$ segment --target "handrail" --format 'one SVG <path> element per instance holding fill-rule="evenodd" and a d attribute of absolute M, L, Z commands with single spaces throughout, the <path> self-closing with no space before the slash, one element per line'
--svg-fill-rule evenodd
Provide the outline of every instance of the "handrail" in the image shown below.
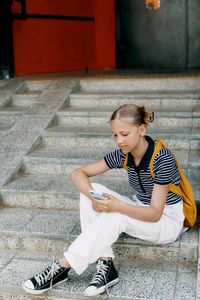
<path fill-rule="evenodd" d="M 12 14 L 13 18 L 17 19 L 21 19 L 25 20 L 29 18 L 36 19 L 57 19 L 62 20 L 79 21 L 87 21 L 94 22 L 94 17 L 90 17 L 76 16 L 71 16 L 55 15 L 37 14 L 27 14 L 23 15 L 18 13 L 14 13 Z"/>
<path fill-rule="evenodd" d="M 61 20 L 80 21 L 87 21 L 94 22 L 94 17 L 75 16 L 54 15 L 44 14 L 27 14 L 26 9 L 26 0 L 13 0 L 21 3 L 21 13 L 11 13 L 13 19 L 16 19 L 25 20 L 29 18 L 34 19 L 52 19 Z"/>

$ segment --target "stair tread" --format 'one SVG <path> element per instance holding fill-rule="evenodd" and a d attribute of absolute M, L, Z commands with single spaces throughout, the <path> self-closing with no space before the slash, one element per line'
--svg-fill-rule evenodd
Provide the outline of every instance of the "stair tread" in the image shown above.
<path fill-rule="evenodd" d="M 80 90 L 70 94 L 71 99 L 72 98 L 80 97 L 82 96 L 90 98 L 92 96 L 98 96 L 96 95 L 115 98 L 118 97 L 120 98 L 125 96 L 128 97 L 135 97 L 139 96 L 147 98 L 160 98 L 161 96 L 166 97 L 171 97 L 169 98 L 177 97 L 177 99 L 182 98 L 180 99 L 185 98 L 189 96 L 194 99 L 199 97 L 200 95 L 200 90 L 197 90 L 193 92 L 189 90 L 180 90 L 182 91 L 174 90 L 169 91 L 163 90 L 148 90 L 144 91 L 138 90 L 127 90 L 123 89 L 119 91 L 112 90 L 108 91 L 109 90 L 95 90 L 97 91 L 89 90 Z"/>
<path fill-rule="evenodd" d="M 98 91 L 102 90 L 116 92 L 125 90 L 128 91 L 142 91 L 143 93 L 147 91 L 153 91 L 157 93 L 158 91 L 165 92 L 173 91 L 186 92 L 186 91 L 195 92 L 199 90 L 199 82 L 200 82 L 199 78 L 176 78 L 166 79 L 150 78 L 152 79 L 139 78 L 135 79 L 136 78 L 124 79 L 126 80 L 121 79 L 101 80 L 80 80 L 80 91 Z"/>
<path fill-rule="evenodd" d="M 115 264 L 119 274 L 120 282 L 116 285 L 109 289 L 109 297 L 115 300 L 120 299 L 155 299 L 159 298 L 166 299 L 172 299 L 175 293 L 177 299 L 186 299 L 195 300 L 197 279 L 194 275 L 197 271 L 197 266 L 193 263 L 174 263 L 155 261 L 125 261 L 121 262 L 116 259 Z M 36 274 L 42 270 L 48 265 L 52 263 L 51 258 L 46 255 L 33 254 L 31 256 L 25 252 L 6 252 L 1 254 L 10 258 L 7 264 L 3 260 L 0 272 L 0 292 L 11 298 L 16 293 L 25 299 L 30 299 L 30 295 L 26 294 L 21 288 L 22 282 Z M 55 287 L 50 291 L 45 294 L 45 299 L 52 299 L 52 297 L 56 299 L 83 299 L 83 292 L 91 280 L 96 270 L 95 265 L 93 264 L 79 277 L 72 269 L 69 274 L 69 280 L 65 283 L 59 285 Z"/>
<path fill-rule="evenodd" d="M 58 175 L 60 176 L 52 175 L 24 175 L 17 178 L 6 185 L 2 188 L 2 192 L 8 191 L 35 192 L 35 193 L 39 192 L 65 194 L 69 194 L 74 193 L 77 198 L 78 191 L 74 187 L 69 178 L 66 176 Z M 113 177 L 109 178 L 103 175 L 99 175 L 92 178 L 91 182 L 97 182 L 101 183 L 107 181 L 108 185 L 114 182 L 120 186 L 121 181 L 121 186 L 125 184 L 127 180 L 126 178 L 122 179 L 118 177 L 113 179 Z M 131 187 L 129 191 L 132 191 Z M 126 190 L 126 186 L 124 189 Z M 127 184 L 128 187 L 128 181 Z M 125 171 L 124 172 L 126 175 Z"/>
<path fill-rule="evenodd" d="M 44 209 L 37 209 L 15 208 L 2 208 L 0 211 L 0 216 L 2 221 L 0 224 L 0 234 L 1 236 L 5 235 L 19 237 L 25 236 L 30 237 L 49 238 L 59 240 L 59 239 L 66 240 L 73 239 L 81 233 L 79 212 L 61 210 L 57 209 L 52 210 Z M 198 238 L 199 222 L 197 222 L 194 227 L 189 229 L 185 232 L 183 236 L 169 246 L 166 250 L 167 251 L 171 248 L 184 248 L 186 244 L 188 249 L 193 247 L 195 250 L 199 242 Z M 133 244 L 156 247 L 160 247 L 159 245 L 132 237 L 126 234 L 121 234 L 118 242 L 125 244 L 133 245 Z"/>
<path fill-rule="evenodd" d="M 20 96 L 30 96 L 28 95 L 32 96 L 35 96 L 41 94 L 41 90 L 26 90 L 22 91 L 18 91 L 15 95 Z"/>
<path fill-rule="evenodd" d="M 53 197 L 58 197 L 57 201 L 60 206 L 59 200 L 62 204 L 62 198 L 66 196 L 66 201 L 70 202 L 69 203 L 69 207 L 71 205 L 70 200 L 75 199 L 77 202 L 79 198 L 79 192 L 75 188 L 69 179 L 65 176 L 59 175 L 60 176 L 52 175 L 28 175 L 19 177 L 15 180 L 9 183 L 2 188 L 2 198 L 6 197 L 7 193 L 13 193 L 13 202 L 17 195 L 21 195 L 21 200 L 23 204 L 23 195 L 33 195 L 37 196 L 45 197 L 45 199 Z M 128 183 L 125 172 L 124 178 L 120 177 L 115 178 L 101 175 L 93 177 L 91 181 L 110 187 L 117 192 L 131 197 L 135 193 Z M 39 207 L 46 204 L 46 202 L 43 203 Z M 54 202 L 54 207 L 56 207 L 56 202 Z M 30 200 L 30 206 L 33 205 Z M 72 204 L 76 206 L 76 203 Z M 20 203 L 17 204 L 20 206 Z"/>
<path fill-rule="evenodd" d="M 56 114 L 58 117 L 61 116 L 69 116 L 96 117 L 104 117 L 111 116 L 111 115 L 113 111 L 113 107 L 107 107 L 109 108 L 101 107 L 97 109 L 89 106 L 85 106 L 81 109 L 77 107 L 67 107 L 57 112 Z M 200 106 L 192 107 L 173 107 L 167 106 L 163 108 L 162 106 L 154 106 L 152 110 L 156 113 L 155 117 L 190 117 L 194 116 L 195 118 L 195 113 L 198 113 L 200 110 Z"/>
<path fill-rule="evenodd" d="M 66 161 L 70 160 L 75 162 L 80 161 L 92 161 L 100 159 L 106 154 L 109 153 L 109 149 L 89 149 L 86 151 L 74 147 L 70 148 L 65 148 L 43 147 L 39 147 L 37 148 L 36 148 L 32 151 L 26 156 L 26 160 L 37 159 L 43 159 L 59 161 Z"/>
<path fill-rule="evenodd" d="M 52 194 L 69 195 L 77 198 L 79 193 L 74 187 L 70 180 L 67 176 L 63 175 L 55 176 L 57 175 L 25 175 L 17 178 L 6 185 L 2 189 L 2 194 L 7 192 L 32 193 L 39 193 Z M 131 195 L 135 194 L 134 190 L 130 186 L 126 176 L 122 177 L 117 176 L 113 178 L 113 176 L 108 177 L 101 174 L 91 178 L 91 182 L 96 182 L 104 185 L 110 187 L 117 192 L 122 194 L 131 196 Z M 195 192 L 199 192 L 199 181 L 189 180 Z M 200 201 L 200 197 L 195 200 Z"/>
<path fill-rule="evenodd" d="M 37 161 L 51 163 L 61 163 L 59 164 L 66 163 L 80 163 L 85 164 L 103 158 L 106 154 L 110 152 L 110 149 L 92 149 L 84 150 L 73 147 L 70 149 L 59 149 L 52 147 L 39 147 L 35 149 L 25 157 L 25 162 Z M 173 151 L 180 163 L 187 164 L 189 152 L 188 151 L 180 150 Z M 189 164 L 198 165 L 200 164 L 200 155 L 198 151 L 193 151 L 195 152 L 190 153 L 190 159 Z"/>
<path fill-rule="evenodd" d="M 103 136 L 108 136 L 111 138 L 112 133 L 110 127 L 108 126 L 89 125 L 84 125 L 84 127 L 80 125 L 73 124 L 73 126 L 67 125 L 68 126 L 61 124 L 63 125 L 58 125 L 48 128 L 44 133 L 43 131 L 43 136 L 65 136 L 63 135 L 69 136 L 74 135 L 77 137 L 86 135 L 91 135 L 91 136 L 97 133 L 102 135 Z M 192 128 L 185 128 L 163 127 L 161 128 L 147 128 L 147 135 L 152 134 L 163 135 L 167 137 L 171 138 L 179 136 L 184 136 L 184 139 L 187 135 L 189 139 L 193 134 L 199 136 L 200 136 L 200 129 L 196 128 L 190 129 Z"/>
<path fill-rule="evenodd" d="M 85 150 L 73 148 L 71 149 L 56 149 L 48 147 L 36 149 L 24 158 L 25 170 L 27 169 L 26 166 L 37 165 L 40 167 L 44 165 L 60 166 L 61 169 L 66 166 L 69 170 L 80 167 L 84 165 L 98 160 L 103 158 L 106 154 L 110 152 L 109 149 L 103 149 L 102 151 L 98 149 L 92 150 L 91 149 Z M 195 151 L 188 153 L 188 151 L 178 150 L 173 151 L 173 152 L 178 160 L 182 167 L 186 169 L 191 168 L 200 168 L 200 155 L 199 151 Z M 59 172 L 59 170 L 56 171 Z M 115 170 L 114 169 L 113 174 Z"/>
<path fill-rule="evenodd" d="M 26 176 L 22 176 L 18 177 L 2 188 L 2 192 L 9 191 L 29 192 L 35 193 L 39 193 L 43 192 L 48 193 L 69 194 L 78 194 L 78 192 L 73 186 L 73 185 L 67 177 L 68 176 L 58 176 L 54 175 L 50 176 L 49 175 L 45 176 L 41 175 L 24 175 Z"/>
<path fill-rule="evenodd" d="M 49 237 L 58 239 L 61 238 L 65 239 L 67 235 L 68 236 L 73 236 L 73 231 L 77 225 L 79 221 L 79 212 L 56 210 L 33 209 L 15 208 L 5 208 L 0 210 L 0 215 L 2 221 L 0 225 L 0 233 L 6 235 L 4 234 L 9 234 L 9 236 L 22 236 L 22 234 L 28 236 L 34 236 Z"/>

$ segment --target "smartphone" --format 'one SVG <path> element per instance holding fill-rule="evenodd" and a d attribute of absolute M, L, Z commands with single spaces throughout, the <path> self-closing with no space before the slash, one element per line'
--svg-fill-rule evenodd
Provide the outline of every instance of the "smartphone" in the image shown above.
<path fill-rule="evenodd" d="M 89 192 L 91 196 L 99 200 L 107 200 L 107 198 L 105 198 L 102 194 L 92 190 L 89 191 Z"/>

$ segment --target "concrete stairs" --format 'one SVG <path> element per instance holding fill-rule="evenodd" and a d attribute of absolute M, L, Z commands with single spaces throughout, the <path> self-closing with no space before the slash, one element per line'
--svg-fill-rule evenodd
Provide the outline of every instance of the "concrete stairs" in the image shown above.
<path fill-rule="evenodd" d="M 109 127 L 108 121 L 112 111 L 120 105 L 127 103 L 134 103 L 145 106 L 155 112 L 155 122 L 148 129 L 148 134 L 155 138 L 162 138 L 176 155 L 192 184 L 198 206 L 200 202 L 199 185 L 200 164 L 199 160 L 200 136 L 200 79 L 173 79 L 107 80 L 56 80 L 24 82 L 6 82 L 3 95 L 9 92 L 9 97 L 5 96 L 0 104 L 0 143 L 3 150 L 0 153 L 0 159 L 2 163 L 0 196 L 2 207 L 0 211 L 0 299 L 84 299 L 82 292 L 92 276 L 95 266 L 90 266 L 80 278 L 73 272 L 68 282 L 39 297 L 31 297 L 23 292 L 20 287 L 22 281 L 40 270 L 50 262 L 52 254 L 59 257 L 80 232 L 79 213 L 79 195 L 71 183 L 68 176 L 71 171 L 84 164 L 101 158 L 115 147 Z M 122 234 L 114 246 L 117 267 L 120 275 L 120 283 L 110 290 L 109 299 L 200 299 L 199 238 L 199 219 L 194 228 L 188 230 L 182 237 L 167 248 L 142 241 Z M 101 183 L 122 194 L 131 195 L 132 191 L 127 183 L 127 173 L 122 170 L 111 171 L 95 177 L 91 181 Z M 105 294 L 95 298 L 104 299 Z"/>

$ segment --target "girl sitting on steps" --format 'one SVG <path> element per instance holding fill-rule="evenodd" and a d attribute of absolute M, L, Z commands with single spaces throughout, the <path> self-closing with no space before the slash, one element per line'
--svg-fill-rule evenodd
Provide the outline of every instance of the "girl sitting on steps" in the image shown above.
<path fill-rule="evenodd" d="M 169 149 L 162 148 L 154 159 L 153 168 L 155 178 L 153 179 L 150 173 L 149 165 L 154 149 L 155 143 L 150 137 L 145 135 L 147 124 L 153 121 L 153 113 L 147 112 L 143 106 L 129 105 L 122 105 L 111 115 L 110 124 L 113 136 L 118 149 L 106 155 L 103 159 L 86 165 L 72 172 L 70 176 L 73 183 L 80 192 L 80 215 L 82 232 L 63 255 L 65 256 L 35 276 L 24 282 L 23 289 L 27 292 L 33 294 L 40 294 L 48 290 L 55 285 L 66 280 L 72 267 L 79 276 L 91 263 L 97 262 L 97 271 L 92 280 L 84 292 L 84 295 L 93 296 L 104 292 L 109 287 L 119 282 L 118 274 L 113 263 L 114 254 L 111 246 L 118 238 L 120 234 L 124 232 L 134 237 L 159 244 L 172 242 L 176 240 L 183 226 L 184 218 L 182 197 L 167 190 L 170 183 L 180 186 L 180 174 L 175 160 Z M 131 198 L 121 195 L 99 184 L 91 183 L 89 178 L 107 171 L 113 168 L 123 168 L 127 152 L 129 157 L 127 163 L 129 184 L 136 191 L 136 195 Z M 98 200 L 91 196 L 90 189 L 102 194 L 107 200 Z"/>

